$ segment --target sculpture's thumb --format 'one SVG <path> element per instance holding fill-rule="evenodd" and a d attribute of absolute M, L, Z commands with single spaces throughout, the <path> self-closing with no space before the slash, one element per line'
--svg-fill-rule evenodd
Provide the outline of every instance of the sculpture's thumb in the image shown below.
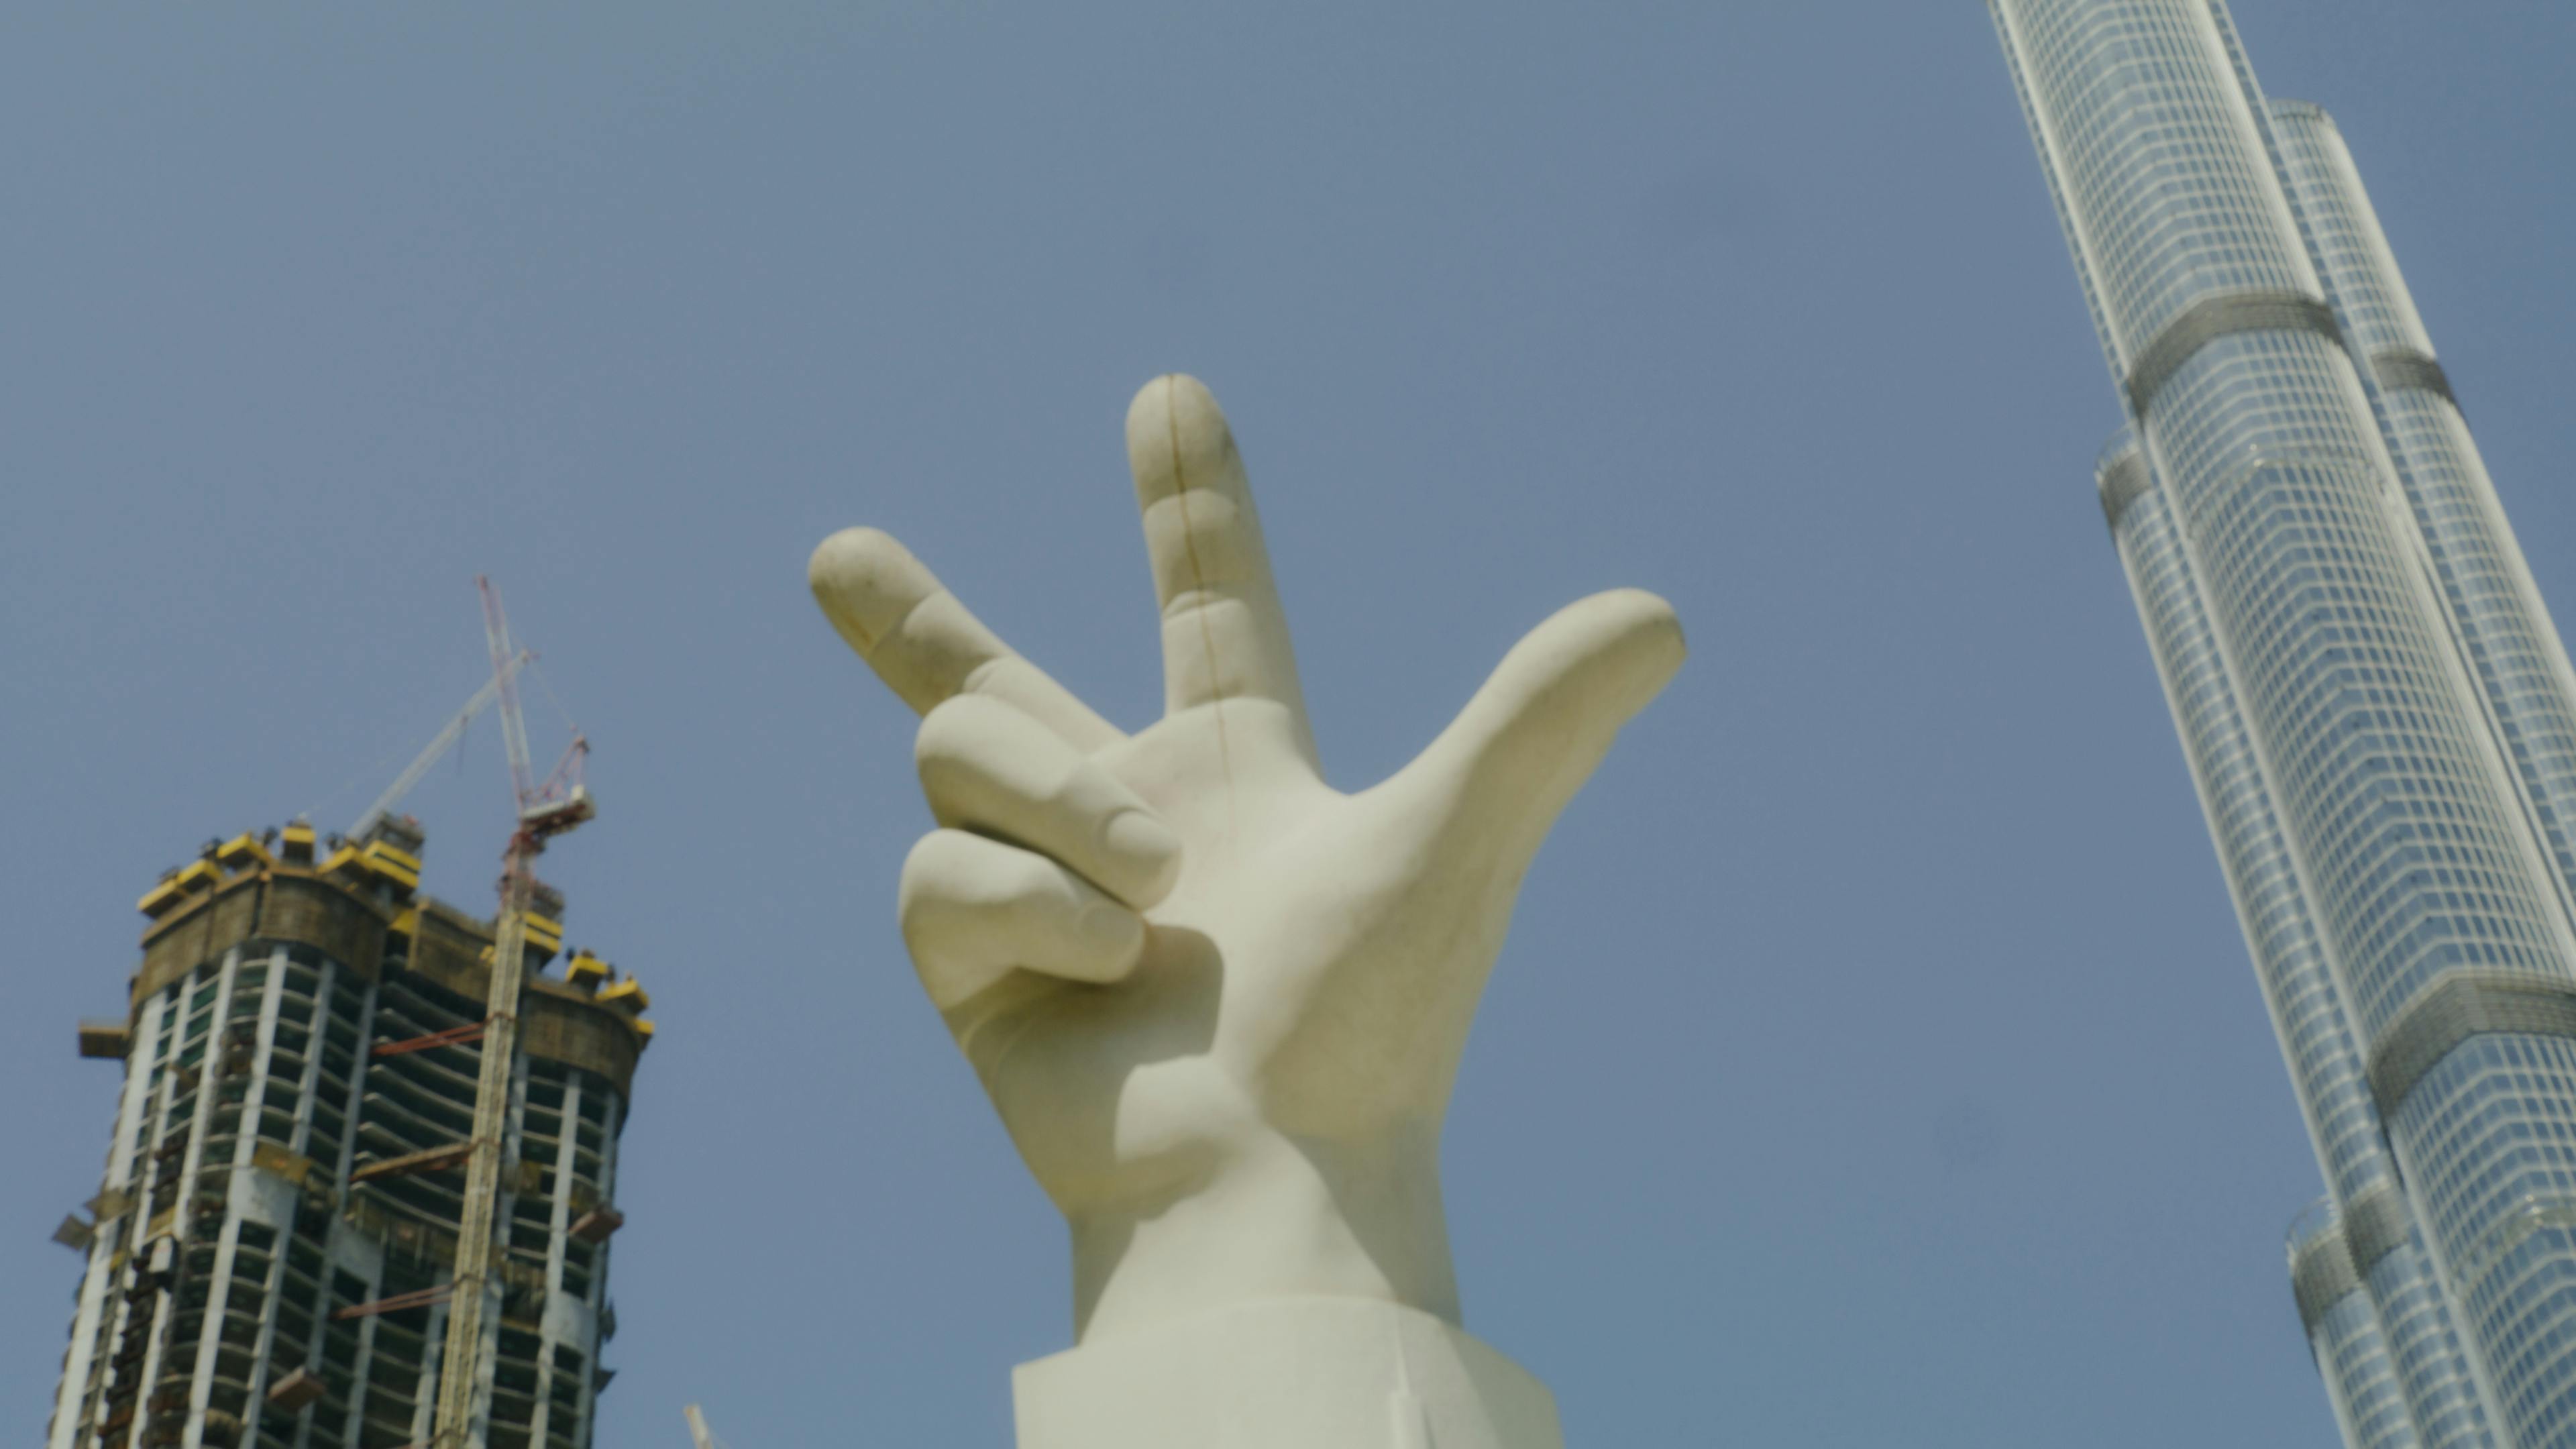
<path fill-rule="evenodd" d="M 1620 727 L 1655 697 L 1679 668 L 1686 651 L 1678 621 L 1666 601 L 1642 590 L 1622 589 L 1590 596 L 1560 610 L 1517 643 L 1449 727 L 1392 784 L 1413 798 L 1408 804 L 1433 811 L 1450 840 L 1500 852 L 1514 869 L 1526 863 L 1555 819 L 1603 758 Z"/>

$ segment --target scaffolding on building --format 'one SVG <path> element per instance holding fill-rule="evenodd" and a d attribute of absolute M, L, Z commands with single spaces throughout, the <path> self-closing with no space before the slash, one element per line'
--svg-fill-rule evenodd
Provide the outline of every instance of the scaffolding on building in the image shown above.
<path fill-rule="evenodd" d="M 613 1375 L 596 1358 L 616 1324 L 606 1285 L 616 1159 L 635 1064 L 653 1034 L 643 990 L 586 949 L 564 954 L 562 897 L 531 870 L 544 843 L 591 816 L 579 734 L 555 776 L 531 786 L 513 681 L 534 657 L 511 642 L 497 595 L 484 585 L 493 676 L 346 836 L 320 836 L 307 821 L 211 843 L 137 901 L 148 922 L 124 1020 L 81 1023 L 80 1055 L 124 1062 L 126 1080 L 103 1188 L 54 1235 L 87 1258 L 47 1448 L 400 1449 L 589 1449 L 596 1395 Z M 496 704 L 512 754 L 514 812 L 497 915 L 489 924 L 419 892 L 424 831 L 398 808 L 405 793 L 483 709 Z"/>

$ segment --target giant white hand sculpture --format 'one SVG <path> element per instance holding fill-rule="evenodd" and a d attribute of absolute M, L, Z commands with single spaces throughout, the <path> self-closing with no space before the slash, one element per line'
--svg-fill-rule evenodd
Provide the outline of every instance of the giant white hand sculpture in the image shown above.
<path fill-rule="evenodd" d="M 1148 383 L 1129 411 L 1126 436 L 1162 615 L 1166 715 L 1131 737 L 1004 646 L 891 537 L 861 528 L 833 535 L 813 555 L 810 584 L 837 631 L 923 719 L 916 760 L 937 828 L 911 851 L 900 886 L 900 922 L 917 969 L 1035 1176 L 1072 1228 L 1077 1335 L 1086 1344 L 1240 1304 L 1310 1297 L 1383 1300 L 1458 1321 L 1438 1176 L 1440 1128 L 1471 1019 L 1533 852 L 1625 721 L 1662 689 L 1685 653 L 1671 609 L 1643 591 L 1609 591 L 1568 606 L 1520 641 L 1454 722 L 1408 767 L 1372 789 L 1344 795 L 1321 778 L 1289 639 L 1240 458 L 1216 401 L 1196 380 L 1173 375 Z"/>

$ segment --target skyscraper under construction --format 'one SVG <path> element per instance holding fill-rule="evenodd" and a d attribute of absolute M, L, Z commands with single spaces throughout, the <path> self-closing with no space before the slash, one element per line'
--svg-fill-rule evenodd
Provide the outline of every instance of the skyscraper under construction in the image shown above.
<path fill-rule="evenodd" d="M 2130 583 L 2325 1178 L 2326 1199 L 2297 1221 L 2289 1247 L 2294 1299 L 2340 1426 L 2354 1449 L 2576 1446 L 2576 687 L 2568 662 L 2339 133 L 2318 108 L 2263 97 L 2224 0 L 1987 0 L 2126 420 L 2096 468 L 2097 492 Z"/>
<path fill-rule="evenodd" d="M 87 1253 L 47 1449 L 223 1446 L 227 1449 L 392 1449 L 434 1443 L 514 1449 L 586 1449 L 607 1370 L 598 1360 L 617 1323 L 607 1291 L 620 1137 L 639 1055 L 652 1039 L 645 992 L 587 952 L 573 952 L 557 977 L 540 974 L 562 949 L 562 898 L 531 880 L 508 938 L 523 937 L 526 980 L 512 1011 L 493 1006 L 495 926 L 418 892 L 422 838 L 415 821 L 377 818 L 358 839 L 318 841 L 306 824 L 214 845 L 141 898 L 147 925 L 124 1019 L 81 1027 L 82 1055 L 123 1059 L 125 1076 L 100 1192 L 59 1236 Z M 484 1049 L 514 1041 L 489 1122 L 497 1135 L 492 1266 L 476 1292 L 455 1285 Z M 470 1414 L 446 1435 L 434 1428 L 452 1315 L 476 1312 Z"/>

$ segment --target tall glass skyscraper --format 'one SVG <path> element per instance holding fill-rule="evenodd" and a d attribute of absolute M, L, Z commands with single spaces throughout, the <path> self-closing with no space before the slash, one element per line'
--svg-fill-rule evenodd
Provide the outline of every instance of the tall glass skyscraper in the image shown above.
<path fill-rule="evenodd" d="M 2095 477 L 2322 1169 L 2328 1194 L 2295 1223 L 2288 1248 L 2294 1300 L 2346 1441 L 2357 1448 L 2576 1445 L 2576 811 L 2576 682 L 2338 132 L 2317 107 L 2263 98 L 2223 0 L 1987 0 L 2125 415 Z"/>

